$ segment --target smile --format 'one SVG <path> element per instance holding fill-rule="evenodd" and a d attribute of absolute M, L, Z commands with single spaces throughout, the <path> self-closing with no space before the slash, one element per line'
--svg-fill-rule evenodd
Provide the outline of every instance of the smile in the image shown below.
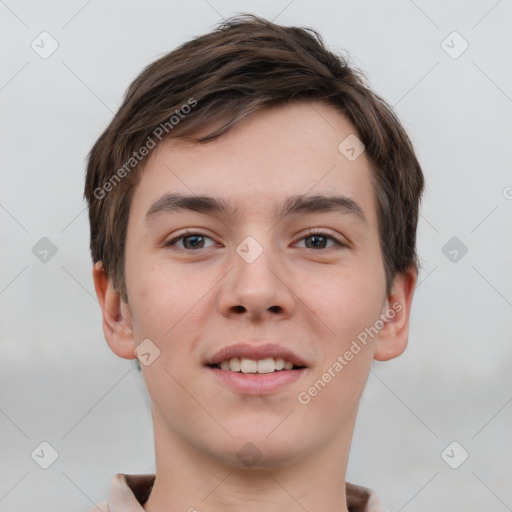
<path fill-rule="evenodd" d="M 295 365 L 292 361 L 286 361 L 281 358 L 275 358 L 269 357 L 257 360 L 254 359 L 234 357 L 229 359 L 224 360 L 217 364 L 210 366 L 212 367 L 227 371 L 248 374 L 267 374 L 287 370 L 301 369 L 303 367 Z"/>

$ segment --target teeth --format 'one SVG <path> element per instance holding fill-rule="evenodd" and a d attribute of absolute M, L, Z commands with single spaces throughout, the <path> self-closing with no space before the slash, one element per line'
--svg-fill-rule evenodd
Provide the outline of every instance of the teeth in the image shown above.
<path fill-rule="evenodd" d="M 260 360 L 257 363 L 257 372 L 261 374 L 274 372 L 276 368 L 275 366 L 275 362 L 273 358 L 268 358 Z"/>
<path fill-rule="evenodd" d="M 219 365 L 222 370 L 226 370 L 245 373 L 258 373 L 260 374 L 271 373 L 275 371 L 286 370 L 290 370 L 293 368 L 294 364 L 281 358 L 267 358 L 259 360 L 254 360 L 246 358 L 239 358 L 235 357 L 228 360 L 222 361 Z"/>
<path fill-rule="evenodd" d="M 242 358 L 240 362 L 240 368 L 242 373 L 257 373 L 258 369 L 258 365 L 257 361 L 244 358 Z"/>
<path fill-rule="evenodd" d="M 239 372 L 241 369 L 240 359 L 238 358 L 232 358 L 229 362 L 229 370 L 232 371 Z"/>
<path fill-rule="evenodd" d="M 275 368 L 276 370 L 280 370 L 284 369 L 285 365 L 285 361 L 283 359 L 279 358 L 275 360 Z"/>

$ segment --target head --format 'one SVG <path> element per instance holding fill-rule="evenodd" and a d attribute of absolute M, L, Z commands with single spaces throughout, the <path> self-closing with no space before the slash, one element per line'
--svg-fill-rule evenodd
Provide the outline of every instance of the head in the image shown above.
<path fill-rule="evenodd" d="M 408 136 L 390 107 L 365 84 L 364 75 L 325 47 L 319 34 L 310 29 L 280 26 L 254 16 L 239 16 L 222 23 L 215 31 L 188 42 L 147 67 L 132 83 L 117 114 L 90 151 L 84 196 L 88 200 L 95 287 L 102 306 L 105 336 L 112 350 L 123 358 L 136 358 L 134 351 L 144 339 L 157 348 L 158 358 L 142 369 L 156 418 L 178 439 L 215 457 L 238 463 L 235 452 L 248 441 L 260 447 L 268 467 L 317 451 L 352 429 L 358 404 L 373 359 L 385 360 L 398 356 L 406 348 L 410 308 L 418 271 L 415 240 L 423 176 Z M 236 392 L 213 375 L 218 350 L 244 343 L 262 349 L 269 343 L 293 352 L 304 368 L 289 384 L 264 394 Z M 293 409 L 294 413 L 271 436 L 267 434 Z M 206 410 L 209 404 L 215 412 L 215 422 Z"/>

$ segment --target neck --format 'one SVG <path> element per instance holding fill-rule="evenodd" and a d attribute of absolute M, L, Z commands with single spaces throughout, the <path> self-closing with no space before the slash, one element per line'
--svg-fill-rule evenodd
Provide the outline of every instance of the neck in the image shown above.
<path fill-rule="evenodd" d="M 153 413 L 156 461 L 156 477 L 150 497 L 144 506 L 145 512 L 220 512 L 244 510 L 244 512 L 270 512 L 316 510 L 328 512 L 347 512 L 345 488 L 345 476 L 352 430 L 346 435 L 341 434 L 332 442 L 285 465 L 280 465 L 267 469 L 241 469 L 234 467 L 187 443 L 163 426 L 162 419 Z"/>

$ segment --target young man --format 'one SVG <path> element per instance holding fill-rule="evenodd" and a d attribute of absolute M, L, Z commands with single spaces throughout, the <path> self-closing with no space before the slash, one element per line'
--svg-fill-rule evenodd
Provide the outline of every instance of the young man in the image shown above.
<path fill-rule="evenodd" d="M 384 361 L 398 356 L 406 349 L 410 308 L 418 270 L 415 243 L 419 203 L 423 187 L 423 175 L 407 135 L 386 103 L 366 87 L 360 73 L 325 48 L 319 35 L 311 29 L 280 26 L 255 16 L 241 15 L 224 22 L 215 31 L 188 42 L 146 68 L 130 86 L 122 106 L 89 154 L 85 192 L 89 207 L 94 283 L 103 314 L 103 332 L 112 351 L 124 359 L 138 358 L 151 401 L 156 455 L 156 475 L 115 475 L 107 502 L 92 509 L 119 511 L 311 511 L 334 512 L 383 510 L 375 493 L 344 481 L 358 405 L 373 359 Z"/>

